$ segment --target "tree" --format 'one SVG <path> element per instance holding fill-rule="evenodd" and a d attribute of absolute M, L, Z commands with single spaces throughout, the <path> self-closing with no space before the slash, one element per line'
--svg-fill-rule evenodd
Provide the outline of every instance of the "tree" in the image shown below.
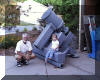
<path fill-rule="evenodd" d="M 20 22 L 20 10 L 15 8 L 18 6 L 16 5 L 7 5 L 5 8 L 5 26 L 11 26 L 9 27 L 14 26 L 15 26 L 19 24 Z"/>
<path fill-rule="evenodd" d="M 5 6 L 10 5 L 16 5 L 16 2 L 13 0 L 0 0 L 0 25 L 1 25 L 5 23 Z"/>

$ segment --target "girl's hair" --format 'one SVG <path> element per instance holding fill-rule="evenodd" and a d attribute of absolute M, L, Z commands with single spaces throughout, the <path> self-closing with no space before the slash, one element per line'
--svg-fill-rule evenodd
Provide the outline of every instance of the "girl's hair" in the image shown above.
<path fill-rule="evenodd" d="M 52 38 L 55 37 L 56 37 L 57 40 L 58 38 L 56 34 L 52 34 Z"/>

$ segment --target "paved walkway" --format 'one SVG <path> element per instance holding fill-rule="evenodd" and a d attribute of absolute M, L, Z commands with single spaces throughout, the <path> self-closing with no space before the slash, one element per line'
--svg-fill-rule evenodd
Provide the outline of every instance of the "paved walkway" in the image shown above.
<path fill-rule="evenodd" d="M 84 54 L 80 54 L 80 58 L 75 58 L 77 59 L 73 58 L 68 58 L 66 59 L 66 63 L 63 69 L 56 68 L 55 69 L 53 65 L 49 64 L 47 64 L 48 75 L 94 75 L 95 73 L 95 60 L 87 57 L 89 56 L 85 53 Z M 46 75 L 46 70 L 45 66 L 44 61 L 38 58 L 36 58 L 33 60 L 31 60 L 29 65 L 20 67 L 16 67 L 16 61 L 14 57 L 12 56 L 6 56 L 6 75 Z"/>

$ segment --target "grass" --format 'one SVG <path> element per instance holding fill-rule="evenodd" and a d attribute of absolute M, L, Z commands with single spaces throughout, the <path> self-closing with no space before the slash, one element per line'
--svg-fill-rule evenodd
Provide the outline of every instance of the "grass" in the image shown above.
<path fill-rule="evenodd" d="M 28 23 L 23 21 L 22 20 L 18 26 L 25 26 L 32 25 L 36 25 L 34 24 Z"/>

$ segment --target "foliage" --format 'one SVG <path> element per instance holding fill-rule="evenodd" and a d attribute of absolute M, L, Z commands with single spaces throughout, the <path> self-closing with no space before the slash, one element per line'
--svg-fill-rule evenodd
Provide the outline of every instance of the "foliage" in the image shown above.
<path fill-rule="evenodd" d="M 32 25 L 36 25 L 34 24 L 29 23 L 22 21 L 21 20 L 19 26 L 25 26 Z"/>
<path fill-rule="evenodd" d="M 17 29 L 16 32 L 17 34 L 19 31 L 19 29 Z"/>
<path fill-rule="evenodd" d="M 15 8 L 18 6 L 16 5 L 9 5 L 5 6 L 5 26 L 15 26 L 19 24 L 20 22 L 19 23 L 20 19 L 20 10 Z"/>
<path fill-rule="evenodd" d="M 1 24 L 5 22 L 5 6 L 10 5 L 16 5 L 16 2 L 13 0 L 0 0 L 0 25 L 3 25 Z M 10 2 L 9 3 L 9 1 L 10 1 Z"/>
<path fill-rule="evenodd" d="M 20 36 L 12 35 L 6 35 L 0 43 L 0 48 L 7 49 L 11 47 L 15 47 L 17 43 L 21 38 Z"/>
<path fill-rule="evenodd" d="M 23 2 L 28 0 L 13 0 L 17 2 Z"/>
<path fill-rule="evenodd" d="M 79 20 L 79 14 L 78 5 L 71 5 L 67 6 L 68 5 L 64 6 L 64 10 L 63 8 L 64 11 L 62 13 L 64 22 L 66 23 L 64 24 L 68 26 L 70 30 L 76 30 L 78 28 Z"/>
<path fill-rule="evenodd" d="M 24 32 L 27 32 L 28 31 L 27 28 L 24 28 Z"/>
<path fill-rule="evenodd" d="M 4 40 L 5 36 L 0 36 L 0 43 Z"/>
<path fill-rule="evenodd" d="M 62 1 L 64 0 L 33 0 L 36 1 L 45 5 L 50 5 L 48 4 L 53 5 L 62 5 Z"/>
<path fill-rule="evenodd" d="M 38 28 L 34 27 L 33 26 L 32 31 L 37 30 L 37 29 Z"/>
<path fill-rule="evenodd" d="M 0 0 L 0 5 L 16 5 L 16 2 L 13 0 Z"/>

